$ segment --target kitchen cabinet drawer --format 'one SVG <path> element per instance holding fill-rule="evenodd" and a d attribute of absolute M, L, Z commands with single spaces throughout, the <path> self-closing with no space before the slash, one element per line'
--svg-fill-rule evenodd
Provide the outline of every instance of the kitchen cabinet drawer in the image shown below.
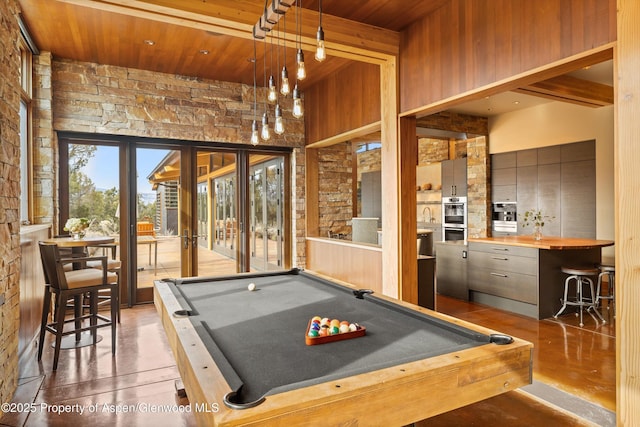
<path fill-rule="evenodd" d="M 537 276 L 528 275 L 519 273 L 494 271 L 489 269 L 474 269 L 469 276 L 469 289 L 475 291 L 523 302 L 536 305 L 538 302 L 538 297 Z"/>
<path fill-rule="evenodd" d="M 514 272 L 522 274 L 537 276 L 537 260 L 533 258 L 518 256 L 510 254 L 472 251 L 469 255 L 469 266 L 473 271 L 483 268 L 502 273 L 507 272 Z"/>
<path fill-rule="evenodd" d="M 520 256 L 538 259 L 538 249 L 536 248 L 523 247 L 517 246 L 500 244 L 496 243 L 491 243 L 469 242 L 469 251 L 487 252 L 490 253 Z"/>

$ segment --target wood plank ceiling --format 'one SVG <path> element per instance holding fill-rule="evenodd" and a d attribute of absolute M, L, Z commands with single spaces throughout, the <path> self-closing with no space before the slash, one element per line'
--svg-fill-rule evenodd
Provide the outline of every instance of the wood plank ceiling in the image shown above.
<path fill-rule="evenodd" d="M 253 69 L 254 45 L 251 30 L 260 17 L 265 6 L 264 0 L 103 0 L 96 1 L 78 0 L 19 0 L 24 21 L 39 50 L 52 52 L 54 57 L 147 70 L 165 73 L 249 84 L 253 84 Z M 390 51 L 384 39 L 390 39 L 397 53 L 398 31 L 439 7 L 448 0 L 405 0 L 401 2 L 382 0 L 350 1 L 324 0 L 323 5 L 323 25 L 329 58 L 321 64 L 315 61 L 313 49 L 318 25 L 318 0 L 303 0 L 301 11 L 302 41 L 308 77 L 301 85 L 301 89 L 322 79 L 349 63 L 351 54 L 367 50 Z M 295 8 L 291 8 L 280 22 L 279 31 L 265 42 L 257 42 L 258 85 L 264 84 L 263 71 L 265 48 L 267 53 L 267 69 L 282 67 L 285 58 L 290 73 L 294 70 L 296 17 Z M 340 45 L 331 51 L 335 41 Z M 285 53 L 285 25 L 287 37 Z"/>
<path fill-rule="evenodd" d="M 54 57 L 147 70 L 171 74 L 248 84 L 253 84 L 254 43 L 251 31 L 265 7 L 264 0 L 19 0 L 23 21 L 39 50 L 51 52 Z M 300 37 L 296 37 L 296 7 L 290 9 L 270 37 L 255 44 L 258 85 L 265 85 L 264 72 L 276 75 L 286 60 L 287 67 L 293 75 L 297 41 L 304 51 L 308 78 L 299 83 L 302 91 L 355 60 L 376 63 L 386 55 L 397 54 L 399 33 L 402 29 L 445 4 L 450 0 L 382 0 L 350 1 L 324 0 L 322 17 L 328 54 L 327 60 L 319 64 L 312 58 L 319 18 L 319 0 L 301 0 Z M 612 103 L 614 88 L 565 77 L 543 82 L 520 89 L 523 93 L 596 107 Z"/>

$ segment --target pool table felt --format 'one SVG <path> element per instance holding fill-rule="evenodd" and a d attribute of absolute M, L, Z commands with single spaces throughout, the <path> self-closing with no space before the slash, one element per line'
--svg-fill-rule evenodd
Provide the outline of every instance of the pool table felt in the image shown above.
<path fill-rule="evenodd" d="M 183 307 L 191 307 L 195 315 L 191 320 L 231 387 L 240 390 L 235 400 L 239 403 L 258 401 L 262 396 L 443 354 L 489 343 L 489 337 L 371 296 L 365 296 L 364 300 L 355 298 L 349 289 L 302 274 L 256 277 L 214 282 L 186 282 L 173 289 Z M 307 346 L 304 341 L 309 320 L 315 315 L 360 323 L 367 328 L 366 336 L 317 346 Z M 257 290 L 251 292 L 246 288 L 251 281 L 256 284 Z"/>

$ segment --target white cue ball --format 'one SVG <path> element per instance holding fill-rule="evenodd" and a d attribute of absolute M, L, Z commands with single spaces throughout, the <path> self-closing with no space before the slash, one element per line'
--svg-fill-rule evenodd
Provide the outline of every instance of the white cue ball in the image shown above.
<path fill-rule="evenodd" d="M 250 291 L 254 291 L 256 288 L 256 287 L 255 283 L 250 283 L 248 286 L 248 290 Z"/>

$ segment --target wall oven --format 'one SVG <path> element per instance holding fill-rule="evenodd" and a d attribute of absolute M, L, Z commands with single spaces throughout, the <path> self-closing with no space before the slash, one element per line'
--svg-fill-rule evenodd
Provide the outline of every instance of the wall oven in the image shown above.
<path fill-rule="evenodd" d="M 444 241 L 455 240 L 467 240 L 467 197 L 446 197 L 442 199 L 442 211 L 443 239 Z"/>

